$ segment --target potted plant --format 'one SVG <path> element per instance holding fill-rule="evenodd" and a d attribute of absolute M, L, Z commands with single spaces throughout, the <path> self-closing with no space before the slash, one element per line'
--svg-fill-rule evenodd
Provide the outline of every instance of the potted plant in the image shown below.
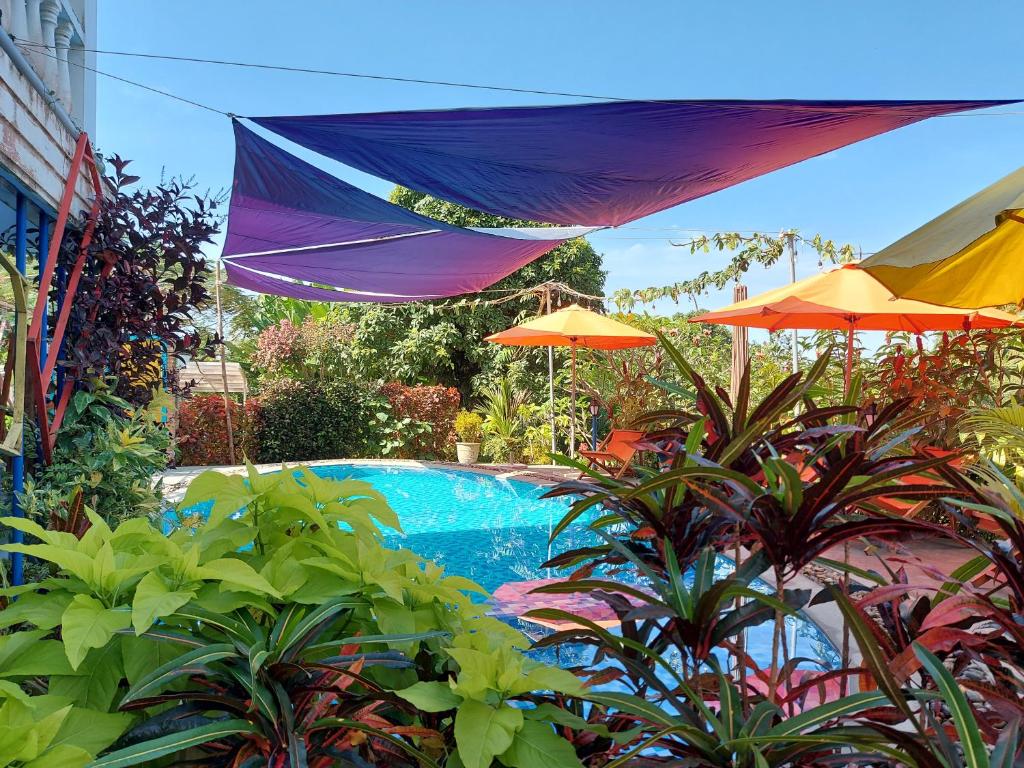
<path fill-rule="evenodd" d="M 463 410 L 456 415 L 454 427 L 458 439 L 456 443 L 457 457 L 460 464 L 473 464 L 478 460 L 482 435 L 483 419 L 479 414 Z"/>

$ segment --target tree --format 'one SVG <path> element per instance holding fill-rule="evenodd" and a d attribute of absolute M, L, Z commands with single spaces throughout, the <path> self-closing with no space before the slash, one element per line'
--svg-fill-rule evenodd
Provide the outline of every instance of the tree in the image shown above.
<path fill-rule="evenodd" d="M 540 298 L 531 294 L 498 303 L 493 300 L 513 296 L 524 289 L 550 282 L 562 283 L 581 295 L 603 296 L 605 274 L 601 269 L 601 257 L 583 238 L 569 241 L 512 274 L 489 289 L 478 303 L 458 299 L 403 305 L 346 305 L 342 310 L 342 319 L 357 326 L 352 350 L 355 366 L 369 379 L 394 379 L 407 384 L 438 383 L 457 387 L 466 401 L 482 380 L 491 380 L 513 369 L 513 374 L 530 381 L 532 389 L 541 390 L 547 373 L 544 352 L 536 350 L 510 350 L 483 343 L 484 336 L 504 329 L 538 311 Z M 397 186 L 390 198 L 392 202 L 438 220 L 464 227 L 495 227 L 528 226 L 532 223 L 482 213 Z"/>

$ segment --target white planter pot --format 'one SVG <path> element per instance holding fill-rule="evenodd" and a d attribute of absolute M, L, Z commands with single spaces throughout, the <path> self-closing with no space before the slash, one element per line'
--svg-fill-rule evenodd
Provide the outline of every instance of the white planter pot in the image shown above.
<path fill-rule="evenodd" d="M 476 442 L 471 443 L 463 442 L 456 442 L 457 456 L 459 463 L 465 465 L 474 464 L 478 459 L 480 451 L 480 443 Z"/>

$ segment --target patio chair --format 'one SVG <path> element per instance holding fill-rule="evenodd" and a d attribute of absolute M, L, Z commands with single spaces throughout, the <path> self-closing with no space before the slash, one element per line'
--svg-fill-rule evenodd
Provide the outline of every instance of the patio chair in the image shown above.
<path fill-rule="evenodd" d="M 579 450 L 579 455 L 588 462 L 588 467 L 605 473 L 615 479 L 619 479 L 631 471 L 632 462 L 639 449 L 634 444 L 644 438 L 645 432 L 638 430 L 632 430 L 612 429 L 603 441 L 599 444 L 595 450 Z M 585 473 L 580 473 L 580 478 L 586 477 Z"/>

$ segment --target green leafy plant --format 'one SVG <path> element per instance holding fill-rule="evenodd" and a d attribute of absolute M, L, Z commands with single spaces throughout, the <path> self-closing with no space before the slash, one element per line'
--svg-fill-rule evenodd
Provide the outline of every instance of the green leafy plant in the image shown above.
<path fill-rule="evenodd" d="M 460 411 L 456 416 L 454 426 L 455 431 L 458 437 L 462 442 L 477 443 L 481 441 L 483 436 L 483 417 L 474 412 L 464 411 Z"/>
<path fill-rule="evenodd" d="M 851 404 L 821 407 L 812 399 L 830 359 L 822 358 L 804 375 L 791 375 L 756 404 L 751 402 L 748 369 L 735 402 L 706 382 L 663 335 L 663 348 L 685 382 L 667 386 L 675 401 L 638 419 L 649 428 L 642 447 L 661 454 L 660 471 L 639 468 L 636 477 L 617 481 L 590 471 L 590 480 L 564 482 L 550 494 L 579 497 L 552 533 L 555 537 L 596 509 L 603 510 L 589 525 L 599 541 L 558 555 L 544 565 L 572 570 L 566 581 L 538 587 L 538 593 L 585 593 L 610 605 L 622 628 L 616 634 L 582 616 L 551 608 L 532 611 L 531 617 L 570 625 L 537 643 L 542 647 L 582 642 L 593 647 L 600 664 L 586 671 L 595 680 L 617 679 L 630 693 L 589 692 L 586 699 L 605 708 L 602 723 L 610 729 L 641 729 L 643 737 L 620 749 L 607 745 L 601 759 L 614 766 L 642 759 L 646 763 L 738 766 L 847 764 L 957 766 L 961 749 L 944 734 L 980 730 L 963 748 L 966 760 L 996 746 L 1005 761 L 1021 751 L 1014 722 L 1022 716 L 1021 629 L 1016 612 L 1023 581 L 1017 548 L 1024 545 L 1022 521 L 986 502 L 990 497 L 950 464 L 952 457 L 917 453 L 910 443 L 921 427 L 910 400 L 895 401 L 872 413 Z M 919 536 L 959 536 L 982 555 L 924 602 L 901 570 L 888 570 L 888 578 L 830 559 L 852 543 L 912 533 Z M 855 666 L 845 639 L 835 668 L 806 669 L 787 642 L 784 620 L 797 609 L 836 600 L 865 662 Z M 891 513 L 886 504 L 929 500 L 943 505 L 969 529 L 972 510 L 991 517 L 1008 546 Z M 845 576 L 816 592 L 789 586 L 812 561 L 872 582 L 872 589 L 854 588 Z M 942 658 L 957 686 L 978 694 L 965 710 L 947 696 L 948 682 L 916 652 L 920 646 Z M 745 633 L 763 623 L 772 629 L 768 661 L 756 661 L 745 645 Z M 732 574 L 716 575 L 715 561 L 727 555 L 737 563 Z M 980 587 L 967 581 L 983 570 L 993 582 Z M 753 590 L 752 578 L 763 573 L 770 591 Z M 978 664 L 1007 672 L 979 677 Z"/>
<path fill-rule="evenodd" d="M 402 458 L 443 459 L 450 455 L 455 431 L 454 424 L 459 407 L 460 397 L 458 390 L 450 387 L 421 385 L 407 386 L 394 381 L 380 387 L 378 394 L 389 402 L 391 411 L 398 420 L 409 420 L 410 424 L 424 424 L 430 428 L 414 431 L 406 428 L 401 435 L 401 443 L 398 456 Z"/>
<path fill-rule="evenodd" d="M 84 390 L 75 393 L 70 402 L 55 447 L 53 462 L 36 473 L 26 485 L 24 504 L 29 515 L 46 518 L 79 490 L 83 493 L 86 504 L 108 522 L 135 516 L 157 514 L 160 502 L 160 489 L 152 483 L 152 475 L 166 467 L 168 438 L 165 428 L 151 421 L 145 413 L 132 410 L 129 404 L 98 385 L 92 391 Z"/>
<path fill-rule="evenodd" d="M 324 480 L 305 468 L 260 476 L 250 465 L 247 476 L 205 473 L 192 482 L 179 509 L 177 527 L 167 536 L 144 519 L 130 519 L 113 528 L 88 508 L 82 510 L 91 524 L 80 535 L 47 529 L 26 518 L 3 518 L 36 542 L 3 547 L 53 563 L 55 574 L 42 582 L 5 591 L 19 598 L 0 613 L 0 626 L 18 630 L 0 639 L 0 688 L 13 682 L 42 689 L 76 707 L 121 712 L 114 750 L 94 761 L 94 768 L 140 765 L 159 758 L 176 759 L 188 749 L 208 766 L 236 766 L 251 761 L 278 766 L 325 768 L 339 764 L 431 766 L 443 764 L 467 756 L 487 754 L 472 740 L 478 735 L 475 708 L 490 706 L 506 720 L 521 711 L 509 703 L 539 688 L 577 691 L 581 685 L 573 675 L 525 659 L 518 650 L 526 640 L 468 596 L 480 588 L 404 550 L 389 550 L 382 545 L 382 527 L 399 529 L 399 522 L 383 497 L 365 482 Z M 422 709 L 398 694 L 421 682 L 450 687 L 462 697 L 443 713 Z M 519 755 L 525 735 L 540 726 L 518 724 L 500 754 Z M 507 757 L 510 768 L 540 767 L 536 759 Z M 539 715 L 530 720 L 553 732 L 548 720 Z M 490 669 L 480 667 L 485 642 Z"/>
<path fill-rule="evenodd" d="M 83 768 L 98 754 L 116 740 L 131 719 L 128 715 L 103 713 L 73 706 L 66 698 L 47 695 L 29 696 L 13 685 L 5 685 L 0 696 L 0 766 L 7 768 Z"/>
<path fill-rule="evenodd" d="M 527 394 L 516 386 L 507 378 L 503 378 L 483 394 L 483 421 L 482 428 L 484 436 L 483 450 L 492 460 L 498 462 L 516 462 L 522 457 L 525 426 L 523 419 L 522 407 L 527 404 Z"/>

